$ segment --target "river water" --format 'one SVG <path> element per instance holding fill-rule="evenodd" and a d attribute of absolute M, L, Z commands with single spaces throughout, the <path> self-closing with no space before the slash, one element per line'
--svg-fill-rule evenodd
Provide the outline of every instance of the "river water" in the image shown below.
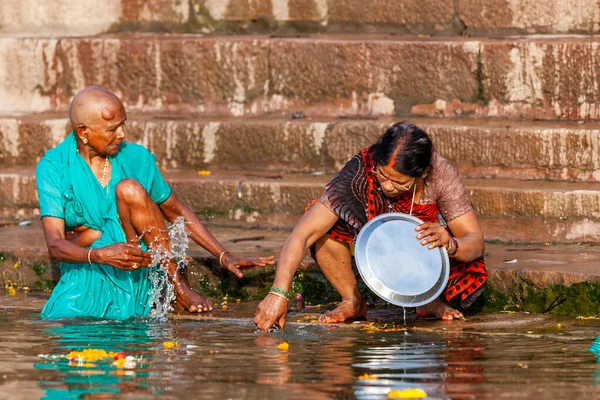
<path fill-rule="evenodd" d="M 527 327 L 520 327 L 518 334 L 489 325 L 487 330 L 464 329 L 454 332 L 451 324 L 437 331 L 373 330 L 369 325 L 334 327 L 308 323 L 293 323 L 283 332 L 264 334 L 256 332 L 250 318 L 233 318 L 198 320 L 181 319 L 160 323 L 140 320 L 123 322 L 50 322 L 40 320 L 36 306 L 28 307 L 28 301 L 44 301 L 24 298 L 16 306 L 5 297 L 0 299 L 0 398 L 21 399 L 110 398 L 295 399 L 344 398 L 385 399 L 391 390 L 420 389 L 431 399 L 589 399 L 600 398 L 600 371 L 594 351 L 600 352 L 600 340 L 596 340 L 598 327 L 581 325 L 579 330 L 526 331 Z M 135 366 L 124 368 L 113 365 L 112 358 L 89 362 L 70 361 L 60 356 L 88 348 L 119 352 L 135 357 Z"/>

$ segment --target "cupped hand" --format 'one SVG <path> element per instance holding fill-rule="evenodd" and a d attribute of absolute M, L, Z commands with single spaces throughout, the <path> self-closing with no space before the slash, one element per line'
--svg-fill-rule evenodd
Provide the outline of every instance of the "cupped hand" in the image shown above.
<path fill-rule="evenodd" d="M 152 254 L 147 252 L 143 251 L 139 245 L 128 243 L 116 243 L 105 247 L 97 249 L 93 249 L 92 252 L 97 252 L 96 254 L 92 254 L 94 262 L 110 265 L 117 268 L 125 270 L 133 270 L 150 266 L 153 260 Z"/>
<path fill-rule="evenodd" d="M 282 330 L 285 328 L 288 302 L 284 298 L 269 293 L 262 302 L 258 306 L 254 322 L 257 328 L 262 332 L 266 332 L 276 324 Z"/>
<path fill-rule="evenodd" d="M 244 270 L 259 266 L 275 265 L 275 260 L 274 256 L 267 257 L 245 258 L 238 258 L 234 256 L 230 253 L 226 252 L 221 259 L 221 266 L 234 274 L 239 278 L 241 278 L 245 275 L 241 272 Z"/>
<path fill-rule="evenodd" d="M 415 228 L 419 233 L 416 238 L 420 241 L 422 245 L 428 245 L 428 248 L 431 249 L 442 246 L 448 248 L 448 244 L 450 240 L 450 236 L 447 230 L 442 226 L 438 223 L 424 223 Z"/>

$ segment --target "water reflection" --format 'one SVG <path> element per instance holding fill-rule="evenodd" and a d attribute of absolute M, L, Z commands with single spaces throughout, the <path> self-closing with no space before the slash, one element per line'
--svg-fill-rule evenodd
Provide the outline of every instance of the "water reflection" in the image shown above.
<path fill-rule="evenodd" d="M 600 336 L 599 335 L 591 346 L 589 350 L 590 352 L 594 353 L 597 359 L 597 364 L 599 364 L 599 365 L 594 374 L 595 384 L 600 386 Z"/>
<path fill-rule="evenodd" d="M 143 358 L 142 365 L 134 370 L 117 369 L 107 360 L 91 363 L 86 363 L 82 366 L 64 359 L 48 360 L 34 364 L 34 368 L 58 372 L 63 375 L 60 380 L 48 381 L 41 381 L 40 385 L 46 392 L 44 399 L 58 399 L 86 397 L 102 393 L 109 394 L 127 394 L 147 395 L 155 392 L 154 388 L 148 386 L 143 378 L 149 377 L 155 352 L 162 346 L 162 339 L 173 336 L 173 326 L 166 324 L 151 324 L 140 322 L 122 322 L 118 323 L 108 322 L 80 322 L 45 329 L 43 333 L 49 337 L 52 345 L 47 351 L 53 354 L 66 354 L 72 351 L 81 351 L 89 348 L 103 350 L 107 352 L 124 352 L 128 354 L 134 353 Z"/>
<path fill-rule="evenodd" d="M 287 399 L 324 398 L 384 398 L 393 389 L 419 388 L 425 391 L 429 398 L 560 398 L 573 394 L 572 398 L 592 398 L 600 392 L 600 359 L 597 365 L 588 350 L 600 355 L 600 338 L 590 347 L 590 338 L 529 338 L 517 335 L 487 336 L 426 333 L 380 332 L 312 325 L 292 324 L 286 331 L 273 334 L 256 333 L 251 321 L 176 321 L 160 324 L 131 321 L 124 323 L 73 323 L 51 326 L 48 322 L 16 318 L 6 322 L 4 336 L 0 336 L 0 372 L 9 376 L 8 382 L 24 390 L 42 389 L 46 393 L 35 398 L 118 397 L 150 398 L 169 396 L 177 398 Z M 120 370 L 106 364 L 85 367 L 71 366 L 65 361 L 52 363 L 35 360 L 38 353 L 62 354 L 88 348 L 121 351 L 144 359 L 134 370 Z M 170 349 L 163 348 L 163 342 L 177 340 L 181 347 Z M 24 360 L 18 364 L 13 363 L 19 356 Z"/>
<path fill-rule="evenodd" d="M 363 375 L 364 379 L 359 379 L 354 386 L 356 397 L 365 399 L 385 397 L 391 390 L 403 390 L 411 388 L 418 388 L 424 390 L 430 398 L 446 398 L 456 393 L 459 387 L 460 396 L 475 397 L 477 393 L 475 384 L 485 381 L 482 365 L 477 361 L 483 357 L 482 344 L 478 338 L 448 340 L 444 341 L 424 335 L 417 337 L 407 334 L 402 342 L 371 346 L 357 351 L 356 361 L 353 366 L 369 376 Z M 427 338 L 435 340 L 428 342 Z"/>

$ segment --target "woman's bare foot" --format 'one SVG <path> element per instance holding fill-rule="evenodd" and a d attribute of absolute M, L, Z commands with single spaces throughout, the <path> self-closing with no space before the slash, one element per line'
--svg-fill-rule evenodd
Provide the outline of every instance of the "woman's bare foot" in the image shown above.
<path fill-rule="evenodd" d="M 213 304 L 207 299 L 188 287 L 186 284 L 179 282 L 175 284 L 175 291 L 176 299 L 173 303 L 173 308 L 181 310 L 186 310 L 190 312 L 205 312 L 213 310 Z"/>
<path fill-rule="evenodd" d="M 463 314 L 461 312 L 450 307 L 438 299 L 436 299 L 430 303 L 416 308 L 417 317 L 426 317 L 432 315 L 439 319 L 446 320 L 450 320 L 464 318 Z"/>
<path fill-rule="evenodd" d="M 353 298 L 343 299 L 339 306 L 332 310 L 320 316 L 319 321 L 321 323 L 338 323 L 354 319 L 360 318 L 365 316 L 367 311 L 366 303 L 362 297 L 351 297 Z"/>

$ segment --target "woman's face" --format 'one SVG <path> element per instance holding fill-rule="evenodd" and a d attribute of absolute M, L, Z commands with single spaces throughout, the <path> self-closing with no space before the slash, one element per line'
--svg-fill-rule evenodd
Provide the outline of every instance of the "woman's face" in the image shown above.
<path fill-rule="evenodd" d="M 389 165 L 382 165 L 376 164 L 373 170 L 375 178 L 379 183 L 382 193 L 389 197 L 396 197 L 401 195 L 412 194 L 415 189 L 416 181 L 418 178 L 411 177 L 398 172 L 394 168 Z"/>
<path fill-rule="evenodd" d="M 102 111 L 101 115 L 92 126 L 88 127 L 88 133 L 87 135 L 88 141 L 87 145 L 91 147 L 98 153 L 102 155 L 113 155 L 117 153 L 121 144 L 124 140 L 126 136 L 124 126 L 127 116 L 123 105 L 119 102 L 108 106 Z"/>

